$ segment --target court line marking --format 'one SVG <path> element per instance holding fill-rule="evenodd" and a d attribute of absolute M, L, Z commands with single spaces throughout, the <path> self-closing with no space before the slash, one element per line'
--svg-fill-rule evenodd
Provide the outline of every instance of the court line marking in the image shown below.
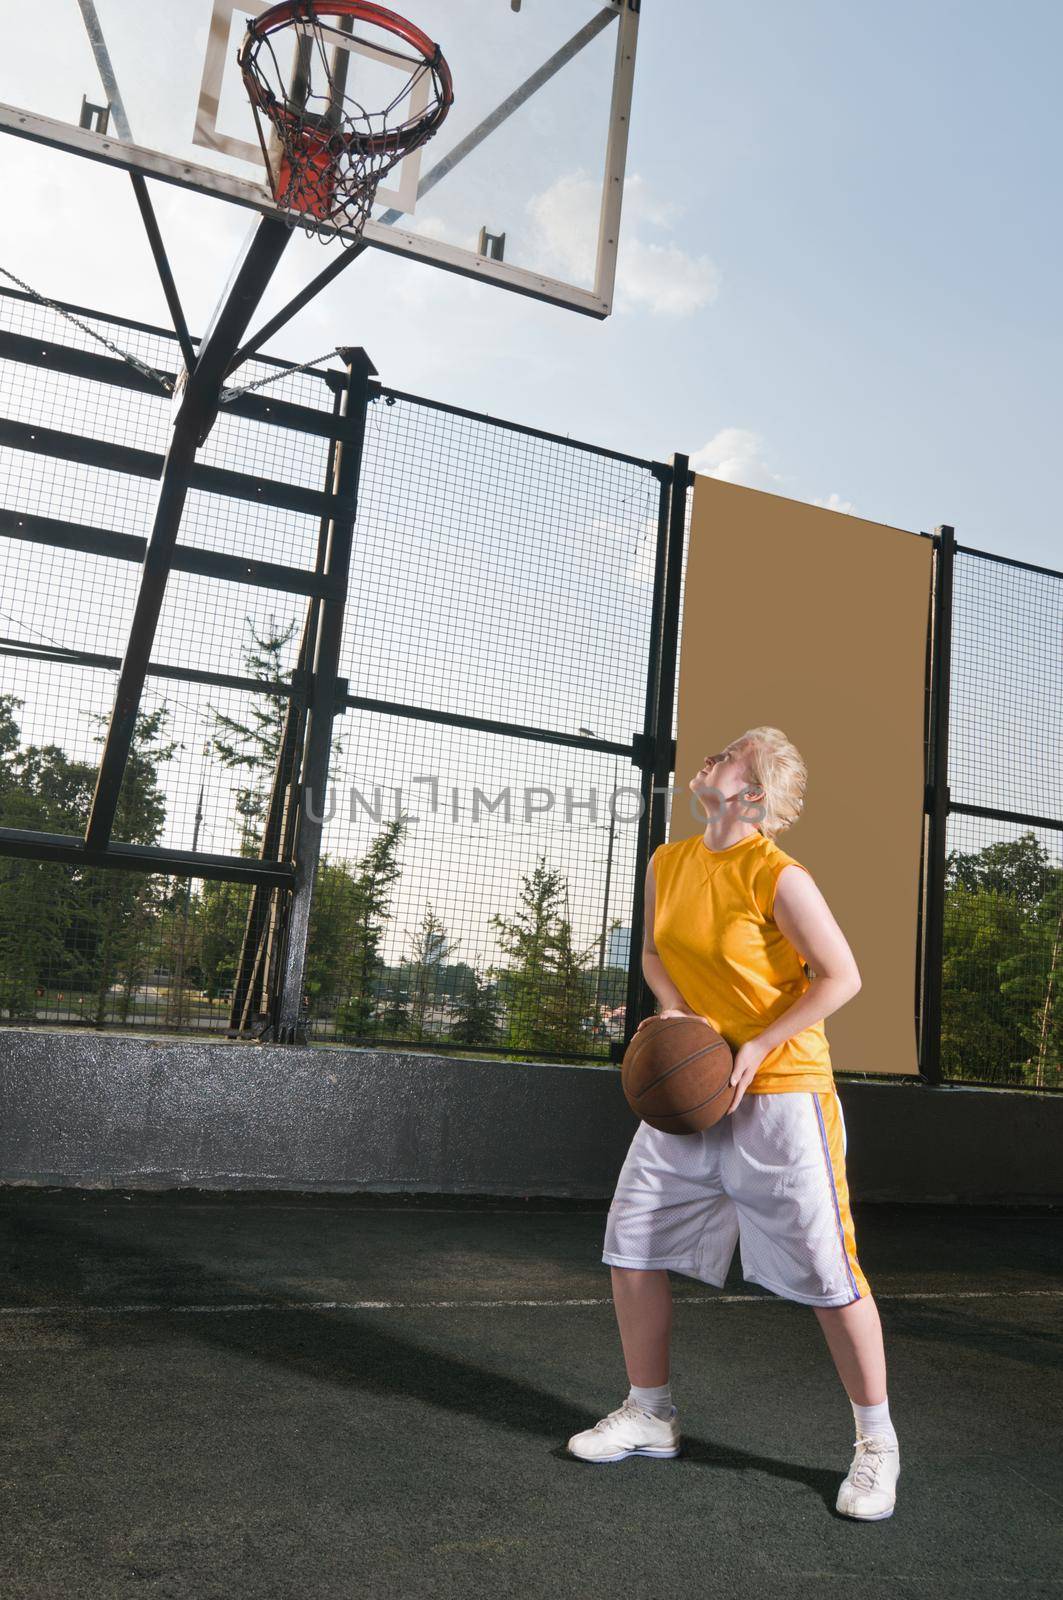
<path fill-rule="evenodd" d="M 270 1311 L 345 1311 L 415 1309 L 559 1308 L 613 1305 L 612 1296 L 588 1298 L 552 1299 L 443 1300 L 379 1300 L 311 1302 L 299 1300 L 206 1304 L 139 1303 L 112 1305 L 91 1305 L 0 1307 L 0 1317 L 138 1314 L 164 1313 L 225 1314 Z M 890 1293 L 873 1296 L 878 1301 L 910 1300 L 919 1301 L 1044 1297 L 1063 1298 L 1063 1289 L 1038 1289 L 967 1291 L 919 1291 Z M 707 1305 L 733 1303 L 756 1304 L 800 1304 L 776 1295 L 723 1294 L 682 1296 L 675 1300 L 676 1307 L 692 1304 Z"/>
<path fill-rule="evenodd" d="M 1029 1487 L 1034 1489 L 1058 1505 L 1063 1506 L 1063 1500 L 1029 1478 L 1008 1463 L 1004 1463 L 1006 1470 L 1010 1471 Z"/>

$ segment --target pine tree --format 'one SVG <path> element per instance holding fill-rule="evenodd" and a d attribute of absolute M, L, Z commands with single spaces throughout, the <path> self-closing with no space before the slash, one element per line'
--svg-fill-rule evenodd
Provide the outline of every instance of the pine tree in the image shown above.
<path fill-rule="evenodd" d="M 448 941 L 444 924 L 436 915 L 429 901 L 418 929 L 414 933 L 407 932 L 407 937 L 412 949 L 412 957 L 408 971 L 410 1010 L 410 1028 L 414 1039 L 422 1039 L 426 1032 L 425 1018 L 429 1005 L 439 1000 L 441 967 L 444 961 L 458 946 Z"/>
<path fill-rule="evenodd" d="M 496 986 L 483 979 L 477 969 L 469 968 L 464 985 L 453 1002 L 453 1023 L 450 1031 L 453 1041 L 466 1045 L 498 1043 L 502 1009 Z"/>
<path fill-rule="evenodd" d="M 67 989 L 79 980 L 84 961 L 72 938 L 77 870 L 73 865 L 0 855 L 0 1015 L 31 1018 L 36 1014 L 39 989 Z M 17 829 L 74 834 L 83 830 L 96 773 L 91 763 L 70 761 L 59 746 L 30 746 L 20 751 L 20 731 L 15 712 L 24 702 L 10 695 L 0 696 L 0 825 Z"/>
<path fill-rule="evenodd" d="M 1054 1000 L 1059 953 L 1057 935 L 1063 911 L 1063 876 L 1032 832 L 1009 841 L 998 841 L 974 853 L 951 852 L 947 858 L 943 940 L 941 1053 L 945 1076 L 975 1082 L 1029 1082 L 1039 1086 L 1060 1086 L 1063 1021 Z"/>
<path fill-rule="evenodd" d="M 161 875 L 103 868 L 85 868 L 77 913 L 80 924 L 93 936 L 95 957 L 93 974 L 94 1000 L 91 1019 L 98 1027 L 107 1022 L 107 1006 L 112 987 L 119 986 L 114 1015 L 123 1023 L 129 1020 L 133 999 L 150 969 L 154 933 L 169 902 L 174 880 Z M 159 780 L 159 767 L 181 747 L 179 742 L 159 742 L 170 710 L 164 703 L 151 712 L 138 712 L 116 808 L 112 837 L 126 843 L 157 844 L 166 819 L 166 799 Z M 95 717 L 100 727 L 97 743 L 105 741 L 107 716 Z"/>
<path fill-rule="evenodd" d="M 404 813 L 385 824 L 361 860 L 350 874 L 350 901 L 349 942 L 338 964 L 337 981 L 343 998 L 337 1009 L 336 1030 L 342 1038 L 357 1038 L 366 1032 L 374 1012 L 377 984 L 384 967 L 380 951 L 385 922 L 390 916 L 389 906 L 392 885 L 401 870 L 395 855 L 408 825 L 408 816 Z M 315 939 L 315 913 L 311 913 L 311 937 Z"/>
<path fill-rule="evenodd" d="M 250 774 L 247 785 L 235 789 L 235 809 L 241 820 L 240 854 L 251 857 L 260 855 L 265 821 L 290 700 L 290 696 L 260 692 L 251 695 L 249 720 L 240 721 L 211 704 L 216 730 L 210 742 L 222 765 L 230 769 L 246 768 Z M 298 622 L 294 620 L 283 630 L 271 612 L 269 631 L 260 636 L 251 617 L 244 617 L 253 642 L 245 648 L 243 660 L 248 676 L 267 684 L 284 682 L 290 671 L 289 645 Z M 331 749 L 338 754 L 344 749 L 339 738 L 334 736 Z"/>
<path fill-rule="evenodd" d="M 581 1019 L 593 1013 L 593 993 L 587 994 L 585 974 L 596 945 L 581 953 L 573 949 L 570 923 L 565 913 L 568 886 L 562 874 L 546 867 L 544 853 L 530 877 L 522 874 L 519 895 L 523 907 L 509 920 L 495 913 L 490 920 L 499 928 L 500 944 L 511 959 L 508 967 L 493 967 L 506 1010 L 508 1047 L 526 1053 L 570 1054 L 587 1047 L 580 1029 Z"/>
<path fill-rule="evenodd" d="M 594 981 L 599 939 L 594 938 L 582 952 L 573 947 L 571 924 L 566 916 L 558 921 L 555 954 L 542 1002 L 543 1023 L 552 1038 L 551 1050 L 556 1053 L 580 1055 L 586 1052 L 588 1044 L 588 1025 L 595 1022 Z"/>

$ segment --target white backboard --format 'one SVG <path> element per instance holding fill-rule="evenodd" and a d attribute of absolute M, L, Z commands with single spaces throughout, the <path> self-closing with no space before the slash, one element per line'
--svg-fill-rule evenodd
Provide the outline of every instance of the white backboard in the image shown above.
<path fill-rule="evenodd" d="M 452 72 L 455 100 L 437 133 L 385 177 L 364 236 L 369 243 L 600 318 L 611 310 L 640 0 L 401 0 L 391 5 L 438 42 Z M 275 210 L 250 107 L 235 59 L 249 17 L 268 9 L 264 0 L 54 0 L 44 30 L 41 15 L 7 20 L 0 66 L 0 129 L 262 211 Z M 397 86 L 395 71 L 354 38 L 349 78 L 366 104 L 389 99 Z M 23 28 L 34 48 L 18 48 L 11 34 Z M 0 144 L 0 159 L 15 155 Z"/>

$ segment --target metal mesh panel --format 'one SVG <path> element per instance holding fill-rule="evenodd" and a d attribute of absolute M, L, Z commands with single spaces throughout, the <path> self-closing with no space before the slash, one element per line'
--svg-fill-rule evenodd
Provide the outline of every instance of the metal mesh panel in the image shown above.
<path fill-rule="evenodd" d="M 148 1029 L 175 1033 L 223 1031 L 227 1024 L 235 963 L 251 890 L 246 885 L 0 857 L 0 1004 L 5 1018 L 49 1024 Z"/>
<path fill-rule="evenodd" d="M 387 390 L 369 410 L 356 545 L 358 583 L 348 615 L 342 661 L 355 693 L 575 734 L 581 723 L 602 738 L 627 742 L 642 723 L 649 611 L 657 530 L 658 484 L 646 467 L 402 399 L 389 405 Z"/>
<path fill-rule="evenodd" d="M 942 1070 L 945 1077 L 966 1082 L 1023 1084 L 1038 1088 L 1060 1087 L 1063 1058 L 1063 730 L 1063 661 L 1059 648 L 1063 595 L 1063 575 L 960 549 L 954 560 L 950 716 L 949 783 L 952 809 L 948 828 L 942 988 Z M 965 805 L 1012 814 L 993 818 L 964 813 Z"/>
<path fill-rule="evenodd" d="M 308 974 L 314 1037 L 505 1048 L 543 1058 L 584 1053 L 620 1035 L 621 1019 L 600 1019 L 625 1001 L 638 796 L 629 762 L 613 756 L 471 729 L 352 711 L 343 718 L 344 752 L 334 758 Z M 615 782 L 618 792 L 613 820 L 608 809 Z"/>
<path fill-rule="evenodd" d="M 114 561 L 96 555 L 0 537 L 0 635 L 26 644 L 120 656 L 126 640 L 136 595 L 137 569 L 133 563 Z M 28 674 L 40 670 L 15 657 L 4 662 L 5 690 L 16 684 L 20 693 L 29 686 Z M 69 715 L 63 709 L 69 701 L 48 702 L 51 733 L 56 736 Z"/>
<path fill-rule="evenodd" d="M 243 558 L 276 561 L 312 570 L 319 541 L 319 519 L 312 515 L 270 505 L 250 505 L 244 501 L 193 489 L 189 491 L 182 522 L 180 543 L 200 549 L 220 551 Z"/>
<path fill-rule="evenodd" d="M 1055 819 L 1063 827 L 1063 654 L 1060 649 L 1063 576 L 960 549 L 954 561 L 949 774 L 951 801 Z"/>
<path fill-rule="evenodd" d="M 425 720 L 349 711 L 342 723 L 349 749 L 332 763 L 335 811 L 323 841 L 330 858 L 351 864 L 343 877 L 320 876 L 317 917 L 322 927 L 347 926 L 353 881 L 367 900 L 395 867 L 381 915 L 369 915 L 363 936 L 340 937 L 353 962 L 310 975 L 309 1013 L 317 1037 L 432 1043 L 450 1048 L 502 1048 L 543 1058 L 604 1053 L 623 1028 L 639 793 L 631 756 L 577 748 L 588 737 L 628 746 L 642 726 L 660 486 L 648 466 L 385 392 L 370 408 L 342 665 L 352 696 L 420 708 Z M 454 713 L 495 723 L 493 730 L 439 724 L 434 717 Z M 388 818 L 396 831 L 378 860 Z"/>
<path fill-rule="evenodd" d="M 144 535 L 154 497 L 155 485 L 152 479 L 131 477 L 121 472 L 7 448 L 2 450 L 4 504 L 10 511 L 38 514 L 105 530 Z"/>
<path fill-rule="evenodd" d="M 0 1017 L 178 1029 L 224 1029 L 251 891 L 246 884 L 3 856 L 0 860 Z M 137 591 L 140 561 L 3 536 L 0 540 L 0 825 L 21 830 L 76 837 L 84 831 Z M 122 383 L 58 371 L 65 350 L 112 358 L 82 328 L 21 296 L 0 297 L 0 331 L 40 341 L 35 360 L 0 361 L 0 414 L 21 425 L 20 447 L 0 451 L 0 500 L 9 533 L 40 517 L 122 535 L 147 536 L 157 485 L 152 477 L 123 470 L 122 448 L 163 454 L 173 417 L 171 401 L 119 366 Z M 289 696 L 177 679 L 153 671 L 147 678 L 114 828 L 115 841 L 232 856 L 257 856 L 281 727 Z M 282 682 L 295 663 L 308 603 L 305 597 L 175 570 L 170 577 L 152 653 L 153 667 Z M 189 493 L 179 543 L 201 549 L 313 569 L 320 541 L 320 516 L 195 488 Z M 326 486 L 328 438 L 223 411 L 198 459 L 206 465 L 318 492 Z M 164 334 L 79 311 L 112 341 L 168 374 L 178 367 L 175 340 Z M 335 393 L 321 374 L 285 374 L 262 401 L 269 415 L 284 401 L 331 415 Z M 113 467 L 37 452 L 41 428 L 113 447 Z M 242 382 L 284 369 L 256 360 L 240 371 Z"/>

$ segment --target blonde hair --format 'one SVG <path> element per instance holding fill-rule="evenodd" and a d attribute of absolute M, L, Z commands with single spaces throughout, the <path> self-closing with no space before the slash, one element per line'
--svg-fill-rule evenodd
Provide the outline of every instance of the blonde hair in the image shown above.
<path fill-rule="evenodd" d="M 752 803 L 764 807 L 764 815 L 757 825 L 762 834 L 771 838 L 793 825 L 802 812 L 807 778 L 807 766 L 800 753 L 780 729 L 770 726 L 760 726 L 748 730 L 733 742 L 732 749 L 741 758 L 748 783 L 764 789 L 763 799 Z"/>

